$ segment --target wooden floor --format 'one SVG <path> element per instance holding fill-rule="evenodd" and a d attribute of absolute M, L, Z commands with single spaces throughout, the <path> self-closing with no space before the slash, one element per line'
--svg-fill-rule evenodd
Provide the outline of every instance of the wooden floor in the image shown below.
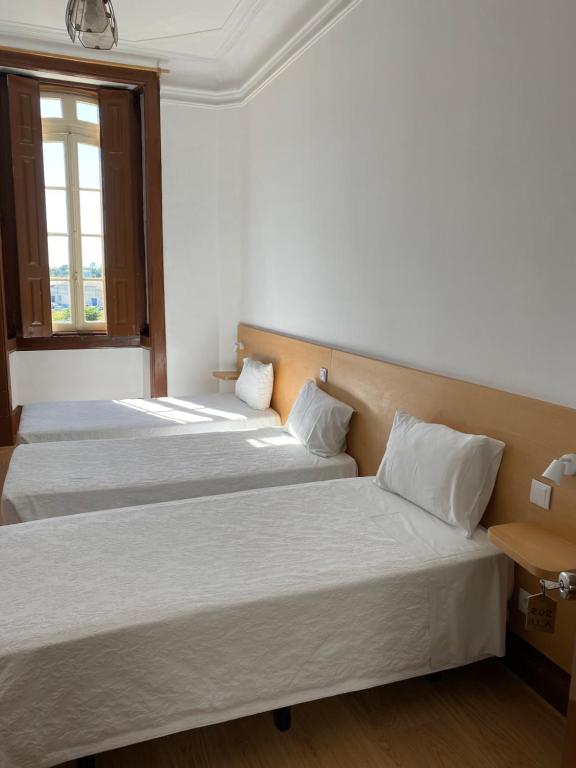
<path fill-rule="evenodd" d="M 97 768 L 560 768 L 565 720 L 498 662 L 488 661 L 466 668 L 445 673 L 440 680 L 420 679 L 298 706 L 294 709 L 293 728 L 289 733 L 279 733 L 273 727 L 271 715 L 261 715 L 201 729 L 98 756 Z"/>

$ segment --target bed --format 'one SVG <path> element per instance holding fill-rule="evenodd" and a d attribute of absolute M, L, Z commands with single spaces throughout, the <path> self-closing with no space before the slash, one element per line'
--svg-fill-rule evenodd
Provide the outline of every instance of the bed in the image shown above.
<path fill-rule="evenodd" d="M 227 433 L 50 443 L 18 446 L 14 451 L 2 494 L 1 516 L 4 523 L 20 523 L 52 517 L 261 488 L 357 476 L 356 462 L 345 453 L 327 459 L 313 455 L 296 439 L 277 426 L 264 429 Z"/>
<path fill-rule="evenodd" d="M 37 403 L 25 405 L 22 411 L 17 439 L 19 443 L 53 442 L 58 441 L 104 439 L 123 437 L 138 437 L 240 430 L 280 425 L 280 418 L 273 409 L 255 410 L 231 393 L 213 393 L 197 396 L 91 401 L 70 401 Z"/>
<path fill-rule="evenodd" d="M 0 731 L 1 768 L 46 768 L 78 757 L 201 726 L 442 670 L 504 653 L 506 606 L 512 577 L 510 561 L 488 542 L 485 530 L 478 529 L 471 539 L 402 499 L 377 488 L 369 477 L 267 489 L 47 520 L 0 529 Z"/>

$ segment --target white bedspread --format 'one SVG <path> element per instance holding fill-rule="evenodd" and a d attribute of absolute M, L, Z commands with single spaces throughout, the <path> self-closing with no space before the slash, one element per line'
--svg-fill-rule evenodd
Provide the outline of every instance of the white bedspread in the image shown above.
<path fill-rule="evenodd" d="M 252 491 L 127 510 L 47 520 L 0 529 L 0 768 L 45 768 L 78 756 L 245 715 L 419 675 L 503 653 L 511 565 L 479 529 L 472 540 L 364 478 Z"/>
<path fill-rule="evenodd" d="M 173 398 L 108 400 L 104 401 L 74 401 L 37 403 L 24 406 L 21 417 L 17 442 L 26 443 L 100 439 L 123 437 L 142 437 L 154 435 L 189 434 L 265 427 L 280 425 L 279 415 L 272 409 L 261 411 L 252 409 L 233 394 L 223 393 L 214 393 L 204 395 Z"/>
<path fill-rule="evenodd" d="M 12 457 L 2 496 L 2 518 L 5 523 L 16 523 L 66 515 L 227 493 L 251 489 L 357 476 L 356 462 L 346 453 L 332 458 L 322 458 L 311 454 L 294 438 L 276 426 L 272 428 L 239 432 L 120 440 L 66 442 L 18 446 Z"/>

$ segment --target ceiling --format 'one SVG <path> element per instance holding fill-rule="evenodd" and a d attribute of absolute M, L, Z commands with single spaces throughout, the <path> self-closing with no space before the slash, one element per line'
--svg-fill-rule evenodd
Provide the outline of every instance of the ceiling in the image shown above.
<path fill-rule="evenodd" d="M 215 106 L 221 106 L 242 103 L 256 92 L 361 0 L 167 0 L 163 3 L 156 0 L 113 0 L 120 36 L 119 48 L 109 53 L 96 52 L 98 58 L 104 57 L 121 62 L 154 65 L 169 70 L 162 78 L 162 98 Z M 15 3 L 11 0 L 0 0 L 0 44 L 74 55 L 95 56 L 69 41 L 64 22 L 65 0 L 28 0 Z"/>

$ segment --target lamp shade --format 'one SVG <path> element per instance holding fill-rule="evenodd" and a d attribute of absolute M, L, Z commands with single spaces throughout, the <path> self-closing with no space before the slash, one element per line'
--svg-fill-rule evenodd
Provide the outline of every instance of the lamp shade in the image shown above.
<path fill-rule="evenodd" d="M 566 465 L 563 461 L 557 459 L 552 461 L 552 462 L 543 474 L 542 476 L 547 479 L 553 482 L 557 485 L 559 485 L 565 473 Z"/>
<path fill-rule="evenodd" d="M 118 33 L 115 15 L 111 0 L 68 0 L 66 11 L 66 24 L 69 35 L 73 42 L 78 39 L 84 47 L 94 49 L 107 50 L 118 44 Z"/>

